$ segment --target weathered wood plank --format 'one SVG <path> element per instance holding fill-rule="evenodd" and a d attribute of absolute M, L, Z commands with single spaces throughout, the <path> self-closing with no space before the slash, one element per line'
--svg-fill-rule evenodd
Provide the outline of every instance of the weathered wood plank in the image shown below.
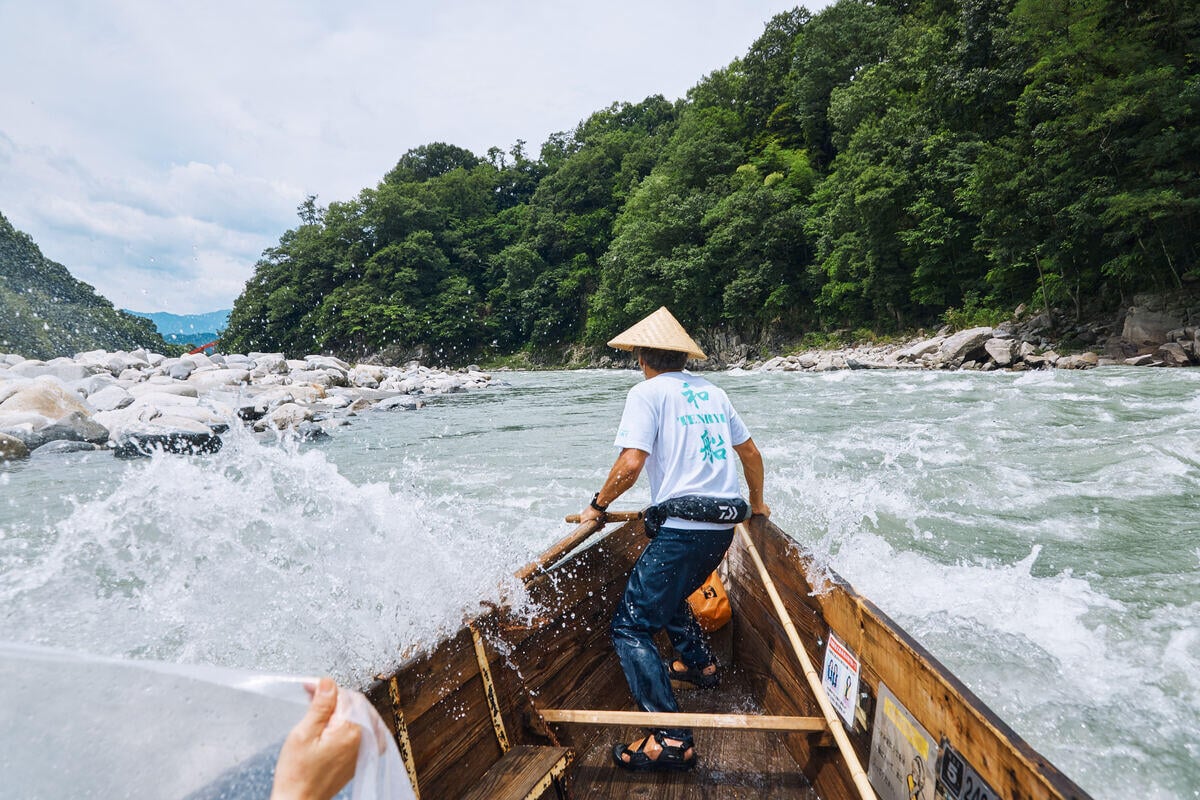
<path fill-rule="evenodd" d="M 462 796 L 463 800 L 525 800 L 530 797 L 538 797 L 549 785 L 549 779 L 563 773 L 570 759 L 570 749 L 561 747 L 544 747 L 516 746 L 498 761 Z"/>

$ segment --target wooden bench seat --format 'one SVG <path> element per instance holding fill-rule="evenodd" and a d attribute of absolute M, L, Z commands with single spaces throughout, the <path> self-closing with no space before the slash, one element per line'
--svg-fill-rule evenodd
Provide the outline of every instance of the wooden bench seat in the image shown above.
<path fill-rule="evenodd" d="M 562 776 L 572 757 L 571 751 L 566 747 L 516 746 L 510 750 L 479 779 L 464 796 L 464 800 L 536 800 L 550 787 L 552 780 Z"/>

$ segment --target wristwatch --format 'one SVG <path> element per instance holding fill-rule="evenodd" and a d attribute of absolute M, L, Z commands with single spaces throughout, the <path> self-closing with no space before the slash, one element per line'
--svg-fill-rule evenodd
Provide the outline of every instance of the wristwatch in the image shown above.
<path fill-rule="evenodd" d="M 593 495 L 593 497 L 590 502 L 590 507 L 602 513 L 606 513 L 608 506 L 606 505 L 600 505 L 598 501 L 599 495 L 599 491 Z"/>

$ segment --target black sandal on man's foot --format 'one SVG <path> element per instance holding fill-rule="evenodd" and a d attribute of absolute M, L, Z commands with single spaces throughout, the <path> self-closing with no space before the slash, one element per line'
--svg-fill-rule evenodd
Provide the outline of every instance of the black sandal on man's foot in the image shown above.
<path fill-rule="evenodd" d="M 685 670 L 678 670 L 675 666 L 675 661 L 671 661 L 667 665 L 669 678 L 673 681 L 688 682 L 701 689 L 713 689 L 718 687 L 721 679 L 719 669 L 711 674 L 705 674 L 702 668 L 698 668 L 685 666 Z"/>
<path fill-rule="evenodd" d="M 634 772 L 653 771 L 686 771 L 691 769 L 698 763 L 694 751 L 690 757 L 686 757 L 687 750 L 695 748 L 691 740 L 686 740 L 680 745 L 670 745 L 665 743 L 665 737 L 658 731 L 651 735 L 662 749 L 656 758 L 645 754 L 645 749 L 650 737 L 646 737 L 636 749 L 630 749 L 625 743 L 619 743 L 613 746 L 612 757 L 617 766 Z M 622 756 L 629 756 L 627 760 Z"/>

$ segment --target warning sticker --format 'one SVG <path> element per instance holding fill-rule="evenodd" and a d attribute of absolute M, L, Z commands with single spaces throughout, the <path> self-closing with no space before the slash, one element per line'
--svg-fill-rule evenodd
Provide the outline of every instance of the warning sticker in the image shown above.
<path fill-rule="evenodd" d="M 845 721 L 847 726 L 852 730 L 854 726 L 854 715 L 859 694 L 860 664 L 858 659 L 831 631 L 828 638 L 824 664 L 822 681 L 826 693 L 832 705 Z"/>
<path fill-rule="evenodd" d="M 884 684 L 880 682 L 872 730 L 868 775 L 869 780 L 881 800 L 933 800 L 935 779 L 933 772 L 938 750 L 934 740 Z"/>
<path fill-rule="evenodd" d="M 999 796 L 978 774 L 968 761 L 943 738 L 941 745 L 941 755 L 939 759 L 938 782 L 938 798 L 949 800 L 999 800 Z"/>

